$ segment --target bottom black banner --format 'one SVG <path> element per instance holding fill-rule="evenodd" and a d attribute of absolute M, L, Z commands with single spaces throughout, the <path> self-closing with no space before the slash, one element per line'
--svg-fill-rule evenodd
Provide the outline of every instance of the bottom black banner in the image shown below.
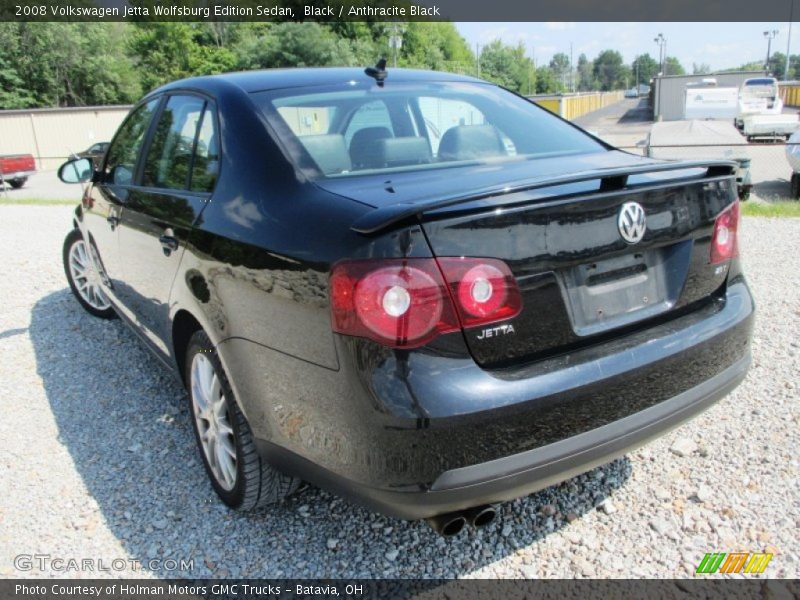
<path fill-rule="evenodd" d="M 40 600 L 239 600 L 260 598 L 387 600 L 417 598 L 421 600 L 456 600 L 487 599 L 517 600 L 537 598 L 595 598 L 614 599 L 645 598 L 649 600 L 679 598 L 767 598 L 774 600 L 798 598 L 798 580 L 737 579 L 651 580 L 336 580 L 182 580 L 132 579 L 126 580 L 10 579 L 0 580 L 0 599 L 5 600 L 13 598 Z"/>

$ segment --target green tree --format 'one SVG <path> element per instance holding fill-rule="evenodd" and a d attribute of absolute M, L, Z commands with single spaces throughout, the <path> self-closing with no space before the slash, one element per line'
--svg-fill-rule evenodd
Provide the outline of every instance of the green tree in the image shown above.
<path fill-rule="evenodd" d="M 210 42 L 208 35 L 209 31 L 205 24 L 176 22 L 136 22 L 128 44 L 130 55 L 137 57 L 137 64 L 142 80 L 142 84 L 145 89 L 151 89 L 173 80 L 191 76 L 221 73 L 235 68 L 236 61 L 233 52 L 229 49 Z"/>
<path fill-rule="evenodd" d="M 536 70 L 536 80 L 535 85 L 537 94 L 551 94 L 563 91 L 563 88 L 558 81 L 554 72 L 551 68 L 546 66 L 547 67 L 541 67 Z"/>
<path fill-rule="evenodd" d="M 595 84 L 593 72 L 593 62 L 588 59 L 585 54 L 581 54 L 578 59 L 577 66 L 578 91 L 589 91 L 595 89 Z"/>
<path fill-rule="evenodd" d="M 634 78 L 636 77 L 637 65 L 638 67 L 638 79 L 639 83 L 647 84 L 652 78 L 658 74 L 660 66 L 656 60 L 647 53 L 636 56 L 631 65 L 631 71 Z"/>
<path fill-rule="evenodd" d="M 552 58 L 549 64 L 549 67 L 552 72 L 554 83 L 559 91 L 563 91 L 569 89 L 570 79 L 570 59 L 566 54 L 561 52 L 555 54 Z"/>
<path fill-rule="evenodd" d="M 687 73 L 677 58 L 673 57 L 665 57 L 665 75 L 683 75 Z"/>
<path fill-rule="evenodd" d="M 130 102 L 140 94 L 139 78 L 129 57 L 125 53 L 123 41 L 127 25 L 118 23 L 3 23 L 0 29 L 0 45 L 3 49 L 3 62 L 6 82 L 3 87 L 9 96 L 13 84 L 16 106 L 23 104 L 27 107 L 48 106 L 73 106 Z M 16 75 L 23 83 L 12 84 Z"/>
<path fill-rule="evenodd" d="M 533 66 L 531 59 L 525 56 L 525 46 L 521 43 L 515 46 L 504 45 L 500 40 L 495 40 L 481 49 L 480 59 L 481 77 L 502 86 L 519 93 L 528 93 L 534 81 Z M 538 73 L 543 69 L 536 69 L 536 84 L 538 90 Z"/>
<path fill-rule="evenodd" d="M 27 88 L 23 80 L 17 72 L 13 64 L 4 56 L 0 54 L 0 109 L 13 109 L 30 107 L 35 105 L 35 100 L 33 95 Z"/>
<path fill-rule="evenodd" d="M 783 81 L 786 64 L 786 55 L 780 52 L 776 52 L 771 54 L 768 66 L 768 72 L 778 79 Z"/>
<path fill-rule="evenodd" d="M 711 67 L 706 63 L 692 63 L 692 75 L 703 75 L 711 73 Z"/>
<path fill-rule="evenodd" d="M 403 43 L 401 51 L 399 65 L 408 67 L 467 72 L 474 70 L 475 59 L 465 40 L 460 36 L 452 23 L 438 22 L 411 22 L 404 24 L 402 36 Z M 391 26 L 386 35 L 387 51 L 387 56 L 391 55 L 388 51 L 388 35 L 391 31 Z"/>
<path fill-rule="evenodd" d="M 593 74 L 595 79 L 598 83 L 601 90 L 606 91 L 625 88 L 626 81 L 629 77 L 630 73 L 627 67 L 623 62 L 622 56 L 618 51 L 612 50 L 603 50 L 594 61 L 593 68 Z"/>
<path fill-rule="evenodd" d="M 251 69 L 255 68 L 333 66 L 353 65 L 357 64 L 356 58 L 347 39 L 338 36 L 329 29 L 315 22 L 284 22 L 277 23 L 246 40 L 236 48 L 236 62 L 240 68 Z"/>

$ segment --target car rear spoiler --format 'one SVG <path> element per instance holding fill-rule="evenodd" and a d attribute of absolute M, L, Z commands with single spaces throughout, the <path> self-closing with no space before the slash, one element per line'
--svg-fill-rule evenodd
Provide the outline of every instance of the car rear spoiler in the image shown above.
<path fill-rule="evenodd" d="M 489 197 L 593 180 L 601 180 L 599 192 L 607 192 L 624 188 L 629 176 L 654 173 L 695 169 L 706 169 L 702 179 L 729 176 L 735 174 L 738 164 L 734 161 L 706 160 L 669 162 L 586 171 L 545 178 L 534 179 L 503 187 L 478 190 L 469 194 L 443 198 L 432 202 L 398 203 L 378 208 L 363 215 L 351 225 L 351 230 L 366 235 L 378 233 L 398 223 L 423 213 Z"/>

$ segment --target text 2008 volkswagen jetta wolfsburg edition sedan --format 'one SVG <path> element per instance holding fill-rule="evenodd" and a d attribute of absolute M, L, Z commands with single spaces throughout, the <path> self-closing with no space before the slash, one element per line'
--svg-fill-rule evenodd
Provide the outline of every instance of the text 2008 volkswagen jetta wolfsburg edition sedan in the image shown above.
<path fill-rule="evenodd" d="M 84 308 L 99 317 L 121 316 L 188 388 L 196 436 L 212 486 L 227 505 L 244 510 L 277 501 L 304 479 L 397 517 L 426 518 L 445 535 L 492 520 L 494 503 L 516 498 L 607 462 L 699 413 L 739 384 L 748 369 L 754 305 L 740 266 L 737 248 L 738 207 L 734 162 L 661 162 L 619 151 L 524 99 L 481 80 L 441 73 L 376 68 L 277 70 L 197 78 L 172 83 L 147 95 L 131 112 L 111 143 L 99 173 L 86 161 L 71 161 L 60 169 L 64 181 L 90 180 L 63 249 L 71 289 Z"/>

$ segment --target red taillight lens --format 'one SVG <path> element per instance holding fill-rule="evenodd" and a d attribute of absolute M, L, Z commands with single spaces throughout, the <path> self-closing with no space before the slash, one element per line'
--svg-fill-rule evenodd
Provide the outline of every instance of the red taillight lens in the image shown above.
<path fill-rule="evenodd" d="M 729 207 L 717 216 L 715 223 L 711 241 L 710 260 L 712 264 L 723 262 L 732 258 L 738 256 L 738 235 L 739 213 L 739 201 L 737 200 Z"/>
<path fill-rule="evenodd" d="M 330 282 L 333 330 L 339 333 L 368 338 L 394 348 L 412 348 L 424 345 L 440 334 L 503 320 L 516 316 L 521 311 L 521 299 L 518 286 L 506 264 L 499 260 L 464 258 L 412 259 L 347 261 L 339 263 L 333 269 Z"/>
<path fill-rule="evenodd" d="M 518 286 L 508 266 L 500 260 L 481 258 L 439 258 L 437 260 L 456 300 L 456 304 L 462 326 L 467 328 L 509 319 L 519 314 L 522 304 Z"/>
<path fill-rule="evenodd" d="M 366 337 L 392 347 L 414 348 L 423 345 L 439 334 L 459 330 L 459 324 L 442 277 L 433 259 L 407 259 L 401 260 L 358 261 L 340 263 L 334 267 L 331 278 L 331 300 L 334 331 L 345 334 Z"/>

